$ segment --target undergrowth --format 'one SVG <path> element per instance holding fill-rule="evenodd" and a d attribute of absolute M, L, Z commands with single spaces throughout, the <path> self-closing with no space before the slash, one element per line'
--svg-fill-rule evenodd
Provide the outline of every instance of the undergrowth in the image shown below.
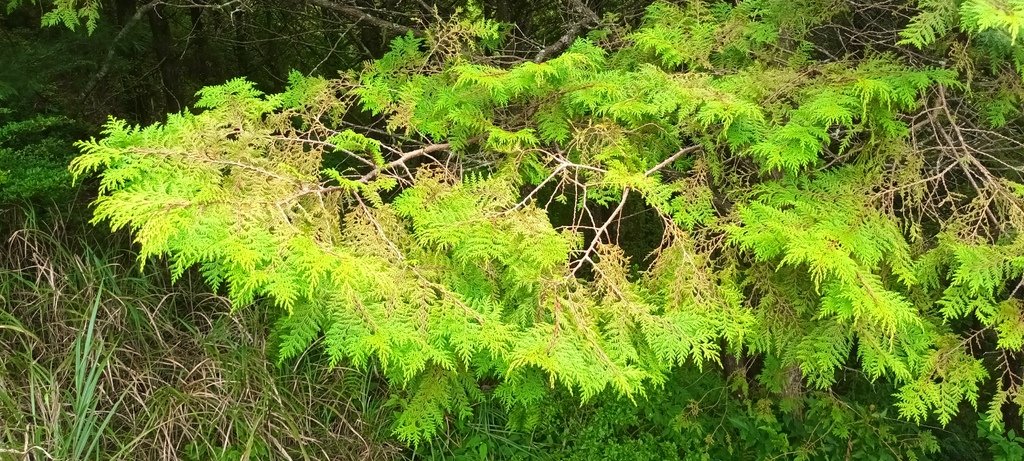
<path fill-rule="evenodd" d="M 0 217 L 0 383 L 0 460 L 168 459 L 203 460 L 288 459 L 392 459 L 399 451 L 386 442 L 386 427 L 379 419 L 383 405 L 374 398 L 381 395 L 372 374 L 310 364 L 312 357 L 276 367 L 267 331 L 273 320 L 267 310 L 238 307 L 232 312 L 227 302 L 189 274 L 174 284 L 158 263 L 140 269 L 126 238 L 95 237 L 89 225 L 58 215 L 41 218 L 31 212 L 9 210 Z"/>
<path fill-rule="evenodd" d="M 863 397 L 844 401 L 825 391 L 781 400 L 738 375 L 727 379 L 721 370 L 679 370 L 658 392 L 635 401 L 609 396 L 581 405 L 562 389 L 526 411 L 506 411 L 488 387 L 468 418 L 447 418 L 441 436 L 409 447 L 395 441 L 396 416 L 410 389 L 388 388 L 379 373 L 326 365 L 329 359 L 312 348 L 296 360 L 278 361 L 274 310 L 249 306 L 235 308 L 190 272 L 172 285 L 166 266 L 158 261 L 139 268 L 137 255 L 124 235 L 105 236 L 70 213 L 40 216 L 31 211 L 9 210 L 0 213 L 0 448 L 0 460 L 150 459 L 155 460 L 458 460 L 665 460 L 758 459 L 769 454 L 777 459 L 954 459 L 965 456 L 1002 460 L 1019 459 L 1024 442 L 1017 434 L 994 432 L 982 423 L 973 437 L 975 421 L 957 420 L 951 428 L 921 426 L 896 419 L 880 402 L 892 391 L 850 376 L 848 394 Z"/>

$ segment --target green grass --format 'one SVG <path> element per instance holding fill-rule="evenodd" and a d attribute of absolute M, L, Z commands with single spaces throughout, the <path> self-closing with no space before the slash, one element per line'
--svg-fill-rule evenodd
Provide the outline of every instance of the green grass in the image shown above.
<path fill-rule="evenodd" d="M 203 460 L 290 459 L 387 459 L 399 457 L 401 449 L 388 443 L 388 425 L 378 382 L 371 374 L 324 366 L 314 357 L 305 357 L 281 367 L 274 365 L 270 310 L 255 305 L 231 311 L 228 302 L 189 274 L 173 285 L 159 263 L 140 271 L 129 241 L 103 234 L 66 216 L 51 214 L 44 219 L 15 209 L 0 215 L 0 259 L 0 460 L 170 459 Z"/>

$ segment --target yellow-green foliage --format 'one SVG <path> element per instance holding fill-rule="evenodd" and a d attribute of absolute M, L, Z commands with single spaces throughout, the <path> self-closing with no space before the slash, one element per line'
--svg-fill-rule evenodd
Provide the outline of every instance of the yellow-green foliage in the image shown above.
<path fill-rule="evenodd" d="M 378 365 L 394 385 L 411 389 L 396 431 L 407 442 L 433 436 L 448 414 L 465 415 L 482 396 L 478 380 L 498 379 L 496 394 L 507 407 L 532 404 L 551 386 L 562 386 L 586 400 L 608 390 L 630 398 L 653 392 L 674 366 L 719 366 L 723 350 L 765 357 L 767 378 L 792 369 L 814 388 L 833 386 L 842 367 L 857 366 L 868 378 L 896 384 L 902 417 L 948 422 L 962 400 L 975 404 L 988 372 L 948 321 L 971 315 L 999 333 L 999 347 L 1019 351 L 1024 341 L 1019 302 L 1008 292 L 1024 270 L 1024 245 L 1018 236 L 993 243 L 967 231 L 977 213 L 990 213 L 1008 237 L 1020 229 L 1020 198 L 996 180 L 987 189 L 1000 205 L 957 208 L 923 227 L 921 217 L 897 210 L 895 195 L 908 204 L 930 183 L 913 147 L 914 118 L 937 93 L 960 91 L 967 85 L 955 69 L 918 65 L 895 54 L 869 52 L 860 59 L 820 60 L 804 37 L 816 24 L 830 20 L 825 1 L 803 1 L 787 13 L 788 2 L 752 1 L 733 7 L 723 2 L 689 2 L 685 10 L 662 2 L 651 7 L 643 26 L 605 47 L 581 38 L 553 60 L 499 66 L 470 51 L 453 51 L 451 33 L 397 38 L 388 55 L 334 81 L 293 75 L 287 92 L 265 96 L 242 78 L 201 91 L 199 111 L 171 115 L 164 123 L 138 128 L 111 119 L 102 138 L 79 143 L 84 153 L 71 164 L 75 175 L 102 172 L 94 219 L 133 231 L 144 261 L 165 256 L 177 276 L 194 266 L 238 306 L 261 298 L 290 313 L 279 325 L 281 361 L 297 356 L 317 341 L 335 364 Z M 614 238 L 627 203 L 650 209 L 664 220 L 662 243 L 647 261 L 632 260 Z M 952 29 L 948 4 L 928 2 L 903 39 L 923 47 Z M 993 20 L 973 0 L 960 7 L 972 31 L 1003 30 L 1016 40 L 1015 12 Z M 554 219 L 551 202 L 573 209 L 571 225 Z M 370 114 L 382 120 L 370 129 L 351 128 Z M 463 26 L 460 37 L 493 30 Z M 346 160 L 326 165 L 327 155 Z"/>

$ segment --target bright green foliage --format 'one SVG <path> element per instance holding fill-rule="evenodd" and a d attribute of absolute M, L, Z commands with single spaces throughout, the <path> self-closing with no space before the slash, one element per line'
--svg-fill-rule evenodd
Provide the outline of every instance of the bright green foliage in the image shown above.
<path fill-rule="evenodd" d="M 450 23 L 425 37 L 399 36 L 387 55 L 335 80 L 293 76 L 285 93 L 266 95 L 242 78 L 200 91 L 197 111 L 170 115 L 165 123 L 136 128 L 112 118 L 101 139 L 80 142 L 83 154 L 71 163 L 74 175 L 102 172 L 94 220 L 130 230 L 141 247 L 140 258 L 166 257 L 176 277 L 194 266 L 238 307 L 260 299 L 288 313 L 277 325 L 282 362 L 298 356 L 316 342 L 332 363 L 379 368 L 401 394 L 396 434 L 408 443 L 435 436 L 451 415 L 465 420 L 475 405 L 493 395 L 511 412 L 537 405 L 554 388 L 576 394 L 585 402 L 601 394 L 639 402 L 670 384 L 673 368 L 723 366 L 723 359 L 748 354 L 763 360 L 762 385 L 786 399 L 838 386 L 846 368 L 892 386 L 901 418 L 949 423 L 963 401 L 976 406 L 991 370 L 974 353 L 954 320 L 971 315 L 998 334 L 997 350 L 1021 351 L 1024 334 L 1015 286 L 1024 272 L 1022 188 L 1012 181 L 1016 164 L 968 145 L 978 130 L 962 127 L 947 101 L 973 89 L 971 80 L 954 68 L 936 68 L 885 50 L 865 50 L 858 59 L 824 59 L 814 49 L 811 31 L 841 11 L 825 1 L 690 2 L 684 9 L 663 2 L 650 6 L 642 26 L 607 43 L 580 39 L 550 61 L 498 65 L 475 43 L 494 39 L 489 23 Z M 631 230 L 625 210 L 639 206 L 661 219 L 660 244 L 638 251 L 615 242 Z M 936 17 L 917 18 L 903 39 L 923 47 L 951 30 L 948 5 L 921 4 Z M 1008 32 L 1016 47 L 1012 13 L 998 21 L 965 2 L 960 11 L 974 33 Z M 817 401 L 810 410 L 848 419 L 866 410 Z M 966 179 L 942 176 L 960 166 Z"/>
<path fill-rule="evenodd" d="M 27 3 L 33 6 L 39 5 L 48 9 L 42 16 L 42 27 L 63 26 L 73 31 L 84 22 L 89 35 L 96 29 L 100 15 L 101 4 L 99 0 L 8 0 L 6 6 L 8 14 Z"/>
<path fill-rule="evenodd" d="M 903 285 L 914 284 L 908 246 L 893 220 L 871 208 L 857 192 L 866 186 L 859 182 L 871 176 L 855 169 L 826 175 L 805 187 L 776 183 L 764 186 L 753 201 L 738 211 L 744 225 L 729 232 L 740 247 L 753 253 L 757 260 L 800 268 L 810 279 L 799 287 L 821 293 L 816 316 L 845 324 L 843 338 L 838 342 L 836 336 L 812 329 L 806 340 L 813 343 L 794 349 L 814 351 L 811 360 L 788 360 L 798 365 L 814 384 L 825 387 L 833 384 L 834 373 L 843 363 L 854 337 L 861 343 L 858 352 L 866 373 L 874 379 L 888 373 L 902 381 L 915 375 L 916 360 L 927 351 L 930 341 L 919 340 L 927 333 L 924 321 L 910 302 L 888 287 L 895 283 Z M 879 274 L 883 261 L 892 274 L 891 280 L 883 279 Z M 801 337 L 803 332 L 791 331 L 792 336 Z M 762 307 L 777 310 L 777 306 Z"/>
<path fill-rule="evenodd" d="M 967 33 L 983 43 L 982 52 L 993 60 L 993 64 L 1001 62 L 1011 62 L 1018 74 L 1024 75 L 1024 46 L 1017 41 L 1024 28 L 1024 2 L 1017 0 L 919 0 L 918 5 L 921 11 L 900 34 L 902 38 L 901 44 L 912 45 L 918 48 L 924 48 L 945 38 L 945 47 L 956 43 L 946 37 L 957 28 Z"/>
<path fill-rule="evenodd" d="M 958 25 L 963 31 L 978 34 L 991 31 L 1008 36 L 1011 44 L 1015 45 L 1024 25 L 1024 2 L 1017 0 L 996 1 L 992 0 L 920 0 L 917 5 L 921 12 L 913 18 L 907 28 L 902 31 L 903 43 L 922 48 L 933 43 L 950 32 Z"/>
<path fill-rule="evenodd" d="M 907 44 L 922 48 L 933 43 L 939 38 L 950 32 L 956 25 L 958 21 L 958 2 L 954 0 L 920 0 L 917 5 L 921 12 L 913 18 L 904 30 L 900 34 L 903 39 L 900 44 Z"/>
<path fill-rule="evenodd" d="M 977 33 L 984 32 L 991 29 L 1009 35 L 1011 44 L 1016 45 L 1016 41 L 1024 26 L 1024 2 L 1017 0 L 1010 0 L 998 2 L 987 0 L 966 0 L 961 6 L 962 19 L 966 30 Z"/>

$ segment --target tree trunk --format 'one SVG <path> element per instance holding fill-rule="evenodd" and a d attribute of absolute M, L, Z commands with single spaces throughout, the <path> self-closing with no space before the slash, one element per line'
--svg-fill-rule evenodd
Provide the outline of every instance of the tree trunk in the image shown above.
<path fill-rule="evenodd" d="M 161 79 L 162 92 L 164 96 L 163 112 L 176 112 L 181 110 L 179 95 L 180 91 L 180 81 L 178 57 L 172 50 L 172 43 L 173 39 L 170 26 L 166 16 L 167 12 L 162 6 L 158 6 L 147 13 L 151 28 L 153 49 L 159 64 L 159 68 Z"/>

